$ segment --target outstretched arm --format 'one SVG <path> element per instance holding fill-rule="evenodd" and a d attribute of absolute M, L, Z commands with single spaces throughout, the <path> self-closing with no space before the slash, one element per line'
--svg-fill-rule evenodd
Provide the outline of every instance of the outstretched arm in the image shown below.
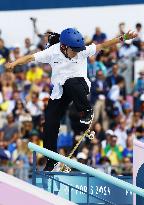
<path fill-rule="evenodd" d="M 22 57 L 11 63 L 7 63 L 5 66 L 7 70 L 12 71 L 13 71 L 14 67 L 18 66 L 16 65 L 21 65 L 29 63 L 27 62 L 35 61 L 41 63 L 50 63 L 51 61 L 51 55 L 50 48 L 48 48 L 44 50 L 31 55 L 27 55 Z"/>
<path fill-rule="evenodd" d="M 100 51 L 110 47 L 118 43 L 124 42 L 126 40 L 135 39 L 133 38 L 137 37 L 137 33 L 132 31 L 130 31 L 128 32 L 122 36 L 114 38 L 111 40 L 105 41 L 104 43 L 96 45 L 96 51 Z"/>
<path fill-rule="evenodd" d="M 12 71 L 14 68 L 15 67 L 18 65 L 22 65 L 35 60 L 34 55 L 27 55 L 25 56 L 24 56 L 11 63 L 6 63 L 5 66 L 7 70 Z"/>

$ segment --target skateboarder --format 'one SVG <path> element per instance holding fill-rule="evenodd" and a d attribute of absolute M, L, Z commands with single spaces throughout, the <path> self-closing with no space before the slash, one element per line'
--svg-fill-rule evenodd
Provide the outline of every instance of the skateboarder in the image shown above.
<path fill-rule="evenodd" d="M 51 81 L 54 87 L 47 107 L 45 113 L 44 138 L 44 147 L 55 152 L 57 151 L 57 138 L 59 130 L 60 124 L 60 120 L 66 108 L 68 107 L 69 103 L 73 101 L 75 105 L 77 110 L 81 116 L 81 123 L 89 124 L 92 119 L 93 112 L 87 98 L 88 92 L 89 94 L 90 83 L 87 77 L 87 58 L 104 49 L 111 46 L 124 41 L 128 39 L 133 39 L 138 35 L 134 32 L 129 31 L 129 32 L 121 36 L 97 45 L 93 44 L 86 46 L 82 34 L 77 30 L 73 28 L 67 28 L 61 32 L 59 40 L 60 42 L 53 45 L 44 50 L 31 55 L 27 55 L 20 58 L 14 62 L 5 64 L 8 70 L 13 70 L 15 66 L 24 64 L 29 62 L 34 61 L 42 63 L 49 63 L 52 68 L 52 74 Z M 49 160 L 46 165 L 45 170 L 52 170 L 55 162 L 53 160 Z"/>

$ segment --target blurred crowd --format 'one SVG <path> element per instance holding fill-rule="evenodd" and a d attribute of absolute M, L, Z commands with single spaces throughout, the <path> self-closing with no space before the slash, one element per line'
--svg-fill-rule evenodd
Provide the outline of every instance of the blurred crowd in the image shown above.
<path fill-rule="evenodd" d="M 129 40 L 98 53 L 88 59 L 88 77 L 91 82 L 91 90 L 88 97 L 94 110 L 94 115 L 93 128 L 95 132 L 95 138 L 91 141 L 86 137 L 72 158 L 90 166 L 95 167 L 111 174 L 124 175 L 132 175 L 133 149 L 133 140 L 136 138 L 140 139 L 144 137 L 144 68 L 140 71 L 137 79 L 134 83 L 134 62 L 139 59 L 144 60 L 144 33 L 141 23 L 137 23 L 135 28 L 139 36 L 132 41 Z M 32 154 L 27 147 L 27 143 L 30 141 L 43 147 L 43 136 L 44 110 L 48 103 L 53 86 L 50 79 L 52 70 L 49 64 L 36 64 L 34 61 L 26 65 L 18 66 L 15 68 L 13 73 L 6 71 L 4 66 L 6 62 L 13 61 L 24 55 L 36 52 L 45 49 L 47 42 L 47 35 L 42 35 L 38 34 L 39 42 L 36 46 L 30 38 L 26 38 L 23 45 L 15 45 L 12 47 L 6 46 L 3 37 L 0 38 L 0 165 L 1 169 L 22 179 L 28 180 L 32 162 Z M 79 116 L 73 104 L 71 104 L 62 119 L 57 144 L 58 152 L 64 155 L 67 155 L 79 139 L 87 127 L 79 122 Z M 91 38 L 86 36 L 85 39 L 87 45 L 93 43 L 98 44 L 107 40 L 107 34 L 97 27 L 94 34 Z M 117 37 L 125 32 L 125 23 L 120 23 L 118 28 Z M 45 159 L 39 155 L 38 158 L 38 166 L 43 167 L 45 163 Z"/>

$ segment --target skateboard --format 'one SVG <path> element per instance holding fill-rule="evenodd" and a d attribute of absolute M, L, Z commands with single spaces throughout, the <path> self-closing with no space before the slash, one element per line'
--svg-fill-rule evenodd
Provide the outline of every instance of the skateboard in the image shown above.
<path fill-rule="evenodd" d="M 92 120 L 89 125 L 88 129 L 84 132 L 74 147 L 70 153 L 67 158 L 70 158 L 68 159 L 72 158 L 72 157 L 74 153 L 77 149 L 85 137 L 87 137 L 91 140 L 93 140 L 95 136 L 95 132 L 91 130 L 92 128 L 93 120 Z M 71 169 L 66 165 L 62 165 L 61 169 L 60 167 L 60 172 L 64 172 L 67 173 L 71 172 Z"/>

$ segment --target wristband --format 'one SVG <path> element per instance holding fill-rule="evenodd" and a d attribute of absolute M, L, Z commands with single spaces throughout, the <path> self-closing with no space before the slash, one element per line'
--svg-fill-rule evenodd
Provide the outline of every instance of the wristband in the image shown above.
<path fill-rule="evenodd" d="M 129 35 L 125 34 L 123 36 L 124 41 L 128 40 L 128 36 Z"/>
<path fill-rule="evenodd" d="M 128 37 L 127 34 L 125 34 L 121 36 L 120 35 L 119 39 L 122 43 L 126 41 L 127 39 L 128 41 Z"/>

